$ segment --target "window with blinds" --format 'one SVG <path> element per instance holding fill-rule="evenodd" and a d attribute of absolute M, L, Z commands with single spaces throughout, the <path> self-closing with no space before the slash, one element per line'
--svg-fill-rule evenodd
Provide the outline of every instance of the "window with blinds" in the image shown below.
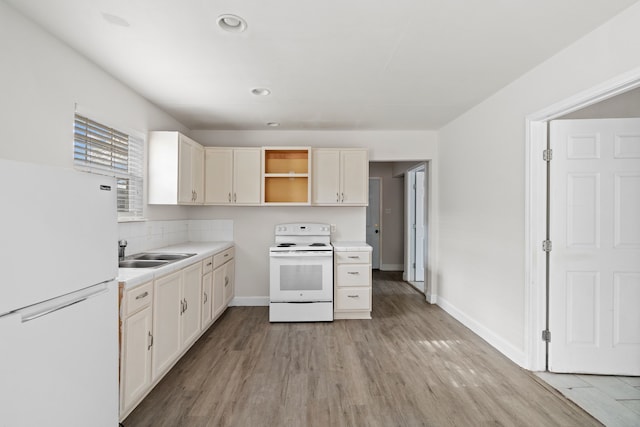
<path fill-rule="evenodd" d="M 131 219 L 142 218 L 143 198 L 143 154 L 144 140 L 107 126 L 76 113 L 74 123 L 74 164 L 77 169 L 89 172 L 116 177 L 117 183 L 117 206 L 119 219 Z"/>

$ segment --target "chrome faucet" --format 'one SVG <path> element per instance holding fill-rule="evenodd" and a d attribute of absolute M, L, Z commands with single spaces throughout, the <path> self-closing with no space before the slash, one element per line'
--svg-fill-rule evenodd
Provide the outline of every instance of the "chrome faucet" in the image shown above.
<path fill-rule="evenodd" d="M 127 245 L 127 241 L 123 239 L 124 240 L 119 240 L 118 244 L 119 246 L 119 260 L 123 260 L 125 257 L 125 250 Z"/>

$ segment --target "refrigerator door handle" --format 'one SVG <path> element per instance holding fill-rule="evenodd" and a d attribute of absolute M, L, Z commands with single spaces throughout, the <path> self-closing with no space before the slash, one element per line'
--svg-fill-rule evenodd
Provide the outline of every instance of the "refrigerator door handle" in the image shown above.
<path fill-rule="evenodd" d="M 70 301 L 65 301 L 55 306 L 44 309 L 40 311 L 37 311 L 31 314 L 27 314 L 22 317 L 22 323 L 25 323 L 53 313 L 84 301 L 90 298 L 108 291 L 107 288 L 103 287 L 102 288 L 91 293 L 87 295 L 86 293 Z"/>

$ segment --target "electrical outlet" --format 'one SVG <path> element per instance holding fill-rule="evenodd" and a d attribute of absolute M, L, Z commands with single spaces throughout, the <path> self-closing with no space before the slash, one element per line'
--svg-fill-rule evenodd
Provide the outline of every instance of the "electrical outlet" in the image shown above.
<path fill-rule="evenodd" d="M 336 226 L 335 224 L 331 224 L 331 232 L 336 232 Z"/>

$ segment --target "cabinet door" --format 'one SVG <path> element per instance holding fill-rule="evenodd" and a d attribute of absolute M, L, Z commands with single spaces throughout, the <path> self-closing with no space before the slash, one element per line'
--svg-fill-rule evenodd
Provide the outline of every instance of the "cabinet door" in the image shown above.
<path fill-rule="evenodd" d="M 340 172 L 341 178 L 341 203 L 345 204 L 368 205 L 368 158 L 366 150 L 345 150 L 341 152 Z"/>
<path fill-rule="evenodd" d="M 234 183 L 233 198 L 233 202 L 239 204 L 259 204 L 261 196 L 261 148 L 255 149 L 238 149 L 234 150 L 233 163 L 234 161 L 233 176 Z"/>
<path fill-rule="evenodd" d="M 201 288 L 202 268 L 201 263 L 197 263 L 184 269 L 183 271 L 181 299 L 182 308 L 181 325 L 181 347 L 184 348 L 188 346 L 193 342 L 200 332 L 201 312 Z"/>
<path fill-rule="evenodd" d="M 122 413 L 128 410 L 130 406 L 138 400 L 148 389 L 151 383 L 151 350 L 153 341 L 152 332 L 152 308 L 148 307 L 125 319 L 123 323 L 122 351 L 121 356 L 121 390 L 120 394 L 121 398 L 120 407 Z"/>
<path fill-rule="evenodd" d="M 312 156 L 313 167 L 312 170 L 312 203 L 317 204 L 327 204 L 334 205 L 340 203 L 340 152 L 337 150 L 314 150 Z"/>
<path fill-rule="evenodd" d="M 213 272 L 209 272 L 204 274 L 202 278 L 202 329 L 206 329 L 209 325 L 212 319 L 213 312 L 212 309 L 212 305 L 213 297 L 212 293 L 213 289 Z"/>
<path fill-rule="evenodd" d="M 193 203 L 193 195 L 194 197 L 193 189 L 191 163 L 192 161 L 192 147 L 188 140 L 181 135 L 180 138 L 178 150 L 178 202 L 181 203 L 189 204 Z"/>
<path fill-rule="evenodd" d="M 154 298 L 153 311 L 154 309 L 153 326 L 154 335 L 153 356 L 153 381 L 161 376 L 172 364 L 181 352 L 180 328 L 181 318 L 181 294 L 180 296 L 182 272 L 176 272 L 155 280 Z"/>
<path fill-rule="evenodd" d="M 233 150 L 224 148 L 207 148 L 205 151 L 205 203 L 210 204 L 228 204 L 232 202 L 233 156 Z"/>
<path fill-rule="evenodd" d="M 223 311 L 225 306 L 224 295 L 225 273 L 225 264 L 220 266 L 213 271 L 213 302 L 212 300 L 213 317 L 215 318 Z"/>
<path fill-rule="evenodd" d="M 194 203 L 201 204 L 204 202 L 204 151 L 202 147 L 195 144 L 191 146 L 191 175 L 192 187 L 194 194 Z"/>
<path fill-rule="evenodd" d="M 232 259 L 224 265 L 225 270 L 224 285 L 224 289 L 223 293 L 224 297 L 224 306 L 227 306 L 229 302 L 233 299 L 235 292 L 235 260 Z"/>

